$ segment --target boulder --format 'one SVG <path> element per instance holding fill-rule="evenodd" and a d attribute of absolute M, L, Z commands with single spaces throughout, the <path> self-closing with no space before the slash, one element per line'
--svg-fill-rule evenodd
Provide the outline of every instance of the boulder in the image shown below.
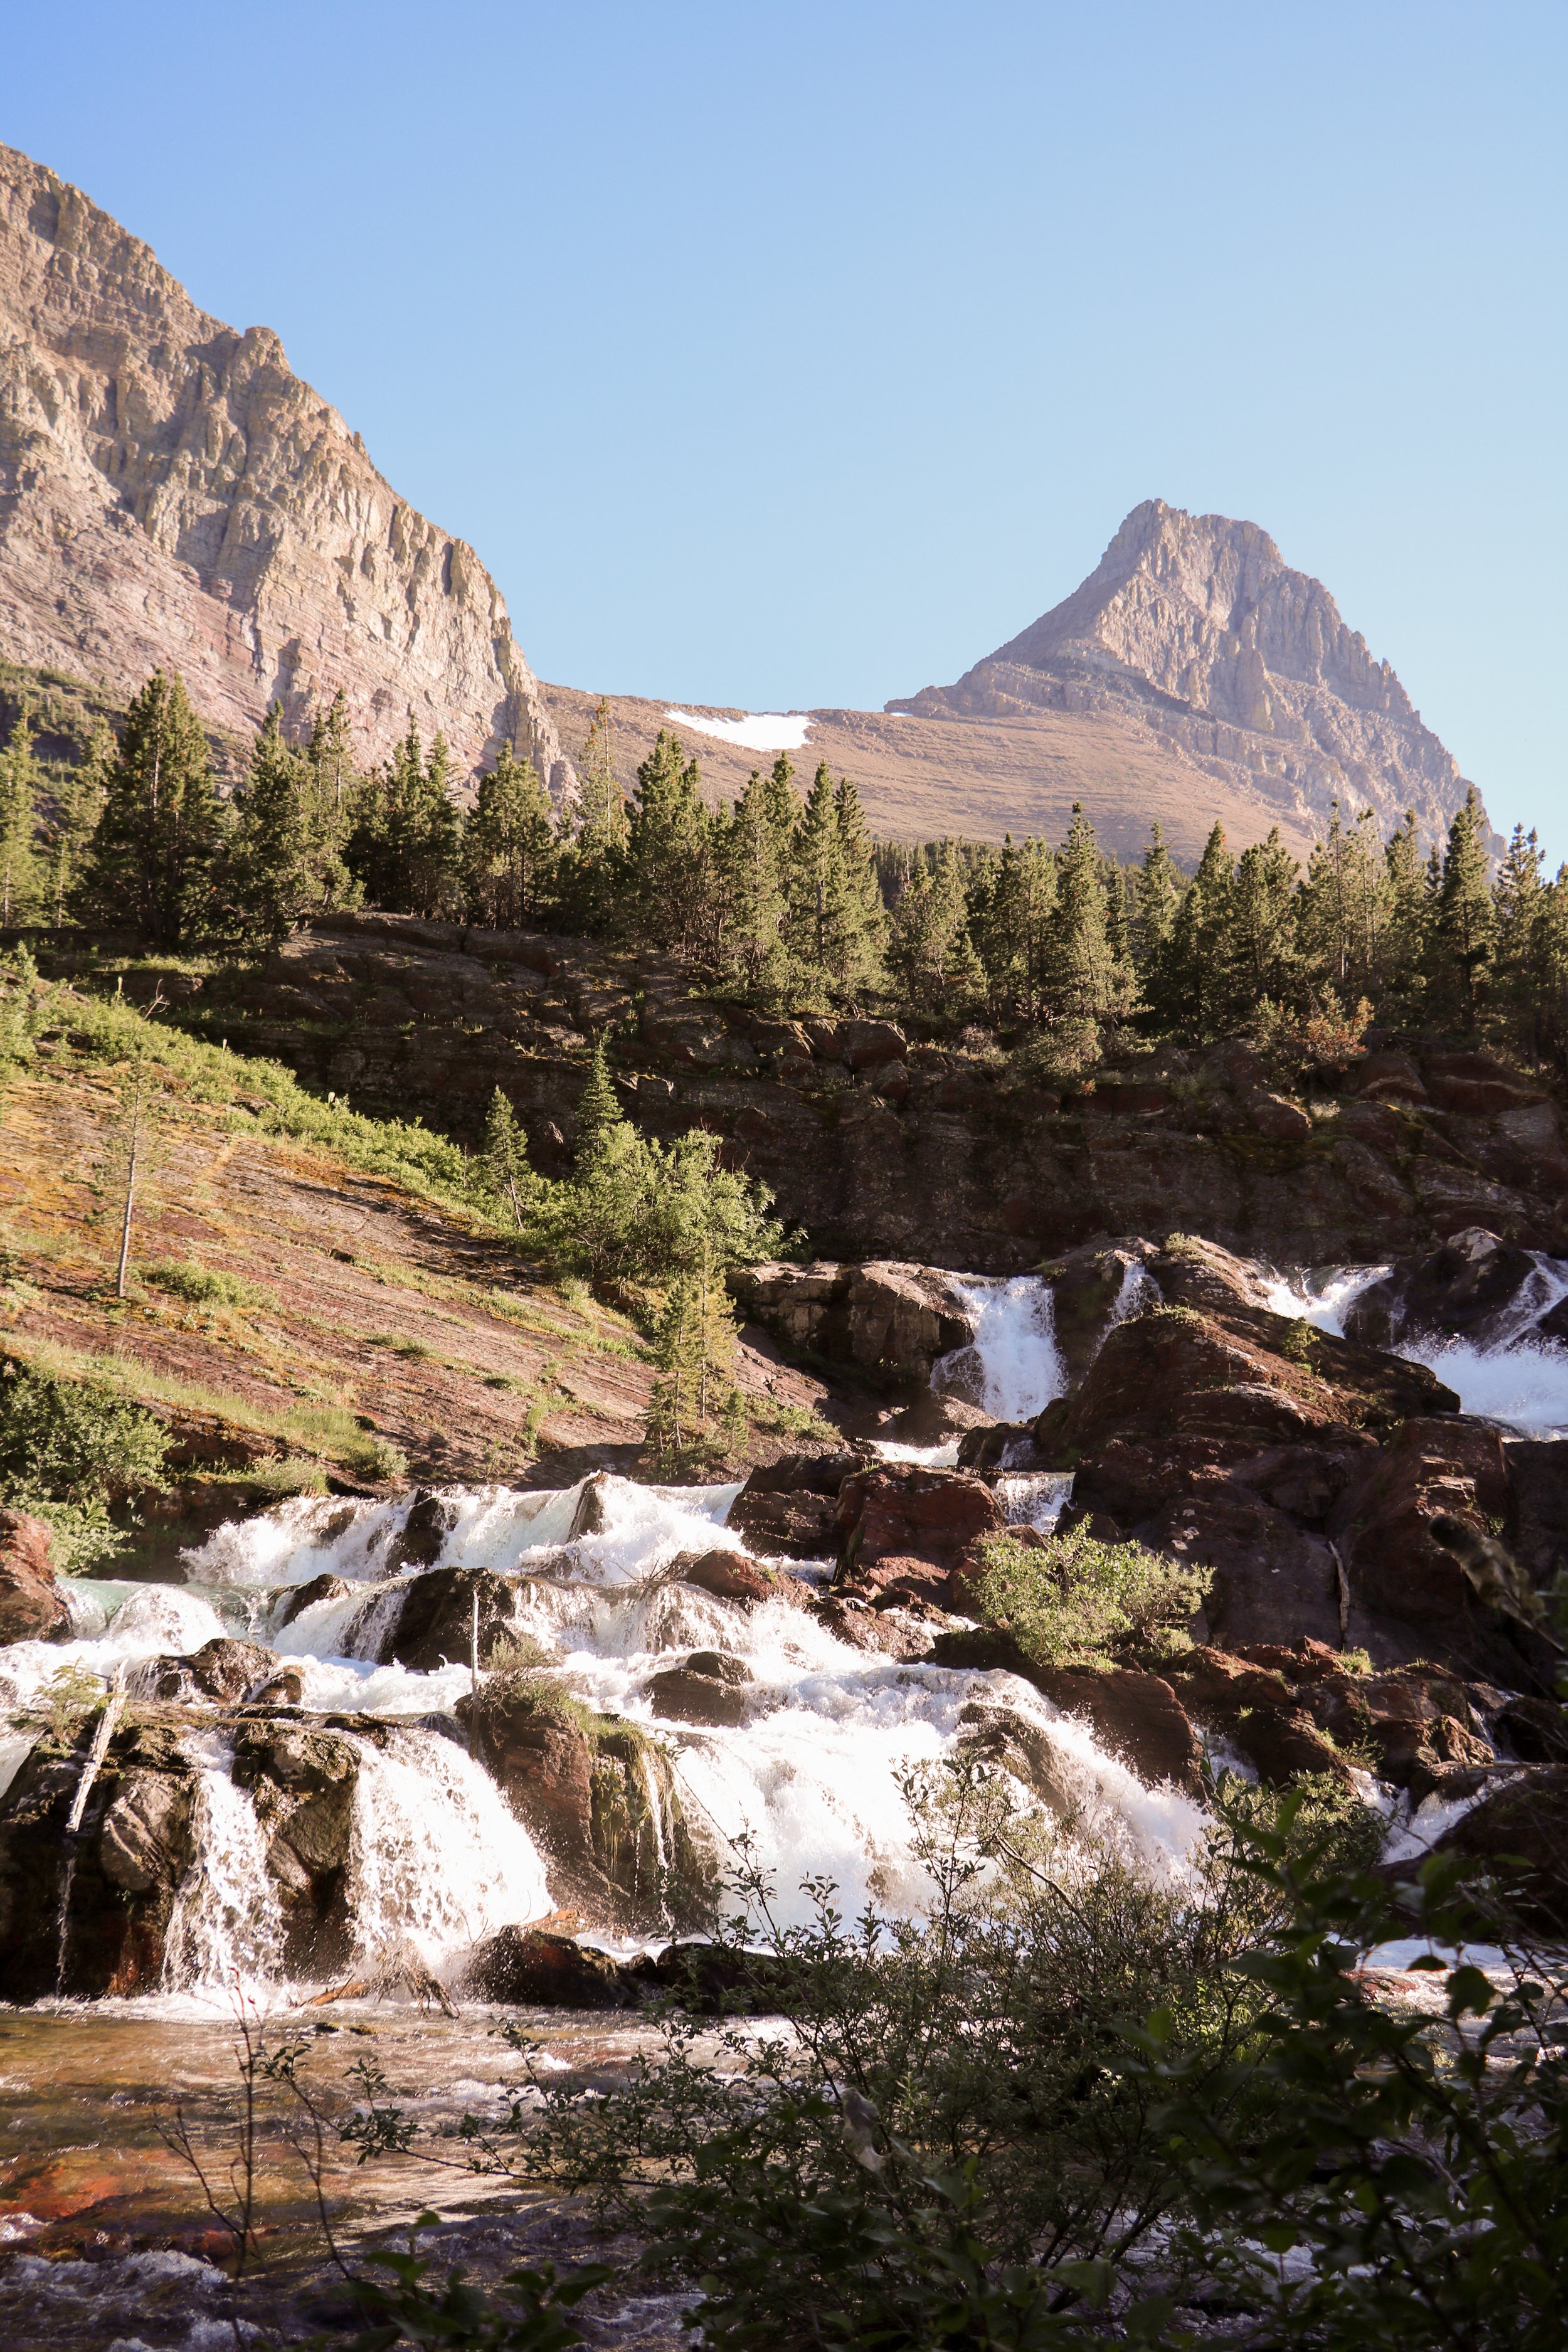
<path fill-rule="evenodd" d="M 484 1668 L 512 1642 L 526 1581 L 486 1569 L 436 1569 L 415 1578 L 407 1587 L 384 1654 L 414 1670 L 429 1671 L 446 1663 L 468 1664 L 473 1641 L 474 1602 L 479 1602 L 479 1664 Z"/>
<path fill-rule="evenodd" d="M 1258 1087 L 1245 1096 L 1245 1107 L 1250 1123 L 1258 1133 L 1271 1140 L 1285 1142 L 1305 1141 L 1312 1133 L 1312 1122 L 1309 1114 L 1300 1106 L 1279 1094 Z"/>
<path fill-rule="evenodd" d="M 754 1679 L 741 1661 L 719 1651 L 693 1653 L 682 1665 L 666 1669 L 652 1676 L 646 1692 L 657 1717 L 711 1726 L 735 1726 L 745 1721 L 749 1711 L 745 1686 Z"/>
<path fill-rule="evenodd" d="M 587 2010 L 623 2009 L 636 2005 L 637 1993 L 614 1958 L 565 1935 L 533 1927 L 508 1926 L 485 1939 L 472 1953 L 463 1974 L 466 1990 L 481 2000 L 510 2004 Z"/>
<path fill-rule="evenodd" d="M 948 1571 L 962 1551 L 978 1537 L 1000 1529 L 1005 1517 L 995 1494 L 983 1480 L 963 1471 L 890 1466 L 860 1470 L 845 1483 L 837 1503 L 837 1522 L 845 1570 L 861 1579 L 880 1559 L 928 1561 Z"/>
<path fill-rule="evenodd" d="M 0 1645 L 24 1641 L 68 1639 L 71 1622 L 69 1610 L 56 1583 L 51 1565 L 51 1532 L 43 1522 L 17 1509 L 0 1509 Z"/>
<path fill-rule="evenodd" d="M 267 1843 L 266 1864 L 283 1919 L 286 1965 L 291 1975 L 321 1975 L 345 1964 L 351 1956 L 352 1936 L 343 1896 L 353 1843 L 354 1797 L 361 1767 L 361 1750 L 354 1738 L 341 1731 L 292 1721 L 248 1717 L 232 1725 L 233 1781 L 249 1793 Z"/>
<path fill-rule="evenodd" d="M 859 1071 L 894 1061 L 900 1061 L 907 1055 L 907 1044 L 903 1032 L 892 1024 L 872 1020 L 849 1019 L 838 1024 L 837 1055 L 852 1069 Z"/>
<path fill-rule="evenodd" d="M 720 1547 L 702 1554 L 679 1554 L 666 1571 L 670 1577 L 719 1598 L 749 1606 L 776 1598 L 797 1603 L 805 1597 L 795 1578 L 776 1573 L 743 1555 Z"/>
<path fill-rule="evenodd" d="M 1388 1275 L 1358 1296 L 1345 1317 L 1346 1337 L 1373 1348 L 1390 1349 L 1415 1334 L 1463 1337 L 1484 1348 L 1511 1335 L 1520 1319 L 1521 1294 L 1537 1275 L 1531 1253 L 1481 1226 L 1459 1230 L 1436 1250 L 1422 1256 L 1397 1260 Z"/>
<path fill-rule="evenodd" d="M 387 1563 L 388 1573 L 410 1567 L 433 1567 L 439 1559 L 447 1536 L 458 1521 L 458 1507 L 451 1498 L 428 1489 L 419 1489 L 413 1498 L 404 1526 L 389 1549 Z"/>
<path fill-rule="evenodd" d="M 135 1686 L 139 1696 L 184 1704 L 208 1702 L 226 1705 L 244 1698 L 268 1678 L 278 1664 L 277 1653 L 260 1644 L 217 1636 L 190 1654 L 161 1656 L 136 1669 Z"/>
<path fill-rule="evenodd" d="M 623 1966 L 623 1978 L 642 1991 L 674 2000 L 679 2007 L 702 2014 L 770 2014 L 786 2006 L 798 1975 L 784 1956 L 700 1939 L 682 1939 L 668 1945 L 658 1955 L 643 1954 Z"/>
<path fill-rule="evenodd" d="M 1396 1634 L 1391 1649 L 1385 1622 L 1414 1631 L 1425 1654 L 1456 1664 L 1480 1664 L 1489 1636 L 1487 1614 L 1458 1559 L 1432 1535 L 1430 1523 L 1440 1517 L 1455 1517 L 1483 1537 L 1491 1519 L 1507 1520 L 1510 1499 L 1506 1457 L 1500 1433 L 1486 1424 L 1457 1415 L 1411 1419 L 1395 1433 L 1393 1441 L 1367 1456 L 1363 1472 L 1344 1490 L 1329 1516 L 1326 1531 L 1337 1546 L 1347 1580 L 1347 1638 L 1365 1641 L 1381 1664 L 1403 1664 Z"/>
<path fill-rule="evenodd" d="M 355 1589 L 348 1580 L 330 1572 L 323 1572 L 288 1591 L 279 1606 L 276 1622 L 279 1631 L 294 1622 L 306 1609 L 320 1601 L 345 1597 Z"/>
<path fill-rule="evenodd" d="M 734 1270 L 728 1280 L 748 1319 L 760 1323 L 787 1347 L 882 1378 L 926 1385 L 937 1358 L 973 1340 L 975 1319 L 947 1274 L 939 1269 L 896 1261 L 873 1261 L 859 1265 L 825 1261 L 799 1266 L 774 1262 Z"/>
<path fill-rule="evenodd" d="M 1485 1052 L 1438 1052 L 1423 1056 L 1426 1090 L 1432 1102 L 1445 1111 L 1473 1117 L 1485 1117 L 1542 1103 L 1545 1098 L 1542 1089 Z"/>
<path fill-rule="evenodd" d="M 1439 1849 L 1487 1863 L 1493 1869 L 1507 1908 L 1527 1927 L 1556 1938 L 1568 1932 L 1568 1763 L 1532 1765 L 1513 1775 L 1464 1814 L 1438 1841 Z"/>
<path fill-rule="evenodd" d="M 1150 1785 L 1167 1780 L 1195 1792 L 1201 1784 L 1202 1747 L 1174 1687 L 1162 1676 L 1114 1664 L 1101 1670 L 1039 1665 L 1026 1657 L 1008 1633 L 994 1629 L 961 1629 L 939 1634 L 931 1652 L 931 1664 L 1014 1673 L 1038 1689 L 1065 1713 L 1083 1717 L 1102 1744 Z"/>

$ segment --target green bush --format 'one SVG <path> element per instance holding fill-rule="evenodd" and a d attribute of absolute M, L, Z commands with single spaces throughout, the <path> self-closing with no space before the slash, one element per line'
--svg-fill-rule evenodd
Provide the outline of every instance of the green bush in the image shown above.
<path fill-rule="evenodd" d="M 267 1286 L 229 1273 L 199 1265 L 191 1261 L 159 1261 L 142 1268 L 143 1281 L 192 1305 L 218 1306 L 240 1308 L 277 1307 L 276 1294 Z"/>
<path fill-rule="evenodd" d="M 407 1455 L 393 1442 L 374 1433 L 366 1433 L 336 1444 L 332 1449 L 337 1459 L 350 1474 L 374 1483 L 389 1483 L 405 1477 L 408 1467 Z"/>
<path fill-rule="evenodd" d="M 37 1501 L 81 1504 L 104 1501 L 130 1488 L 160 1485 L 168 1436 L 156 1420 L 97 1380 L 64 1380 L 14 1360 L 0 1366 L 0 1498 L 26 1507 Z"/>
<path fill-rule="evenodd" d="M 1080 1527 L 1032 1546 L 1008 1535 L 987 1538 L 981 1546 L 982 1567 L 975 1590 L 981 1613 L 988 1622 L 1006 1629 L 1031 1661 L 1048 1667 L 1092 1662 L 1122 1654 L 1155 1660 L 1184 1642 L 1186 1623 L 1208 1590 L 1209 1575 L 1129 1541 L 1111 1545 L 1098 1540 Z"/>

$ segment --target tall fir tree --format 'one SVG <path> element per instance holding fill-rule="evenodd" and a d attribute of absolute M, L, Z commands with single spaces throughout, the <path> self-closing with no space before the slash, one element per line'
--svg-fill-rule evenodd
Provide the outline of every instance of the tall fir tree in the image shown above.
<path fill-rule="evenodd" d="M 1159 820 L 1152 824 L 1151 840 L 1139 866 L 1133 887 L 1133 906 L 1130 944 L 1133 960 L 1141 974 L 1152 969 L 1170 938 L 1184 887 L 1182 876 L 1164 841 Z"/>
<path fill-rule="evenodd" d="M 473 920 L 492 929 L 513 929 L 538 925 L 552 908 L 561 849 L 549 797 L 531 760 L 519 761 L 504 747 L 493 769 L 479 776 L 475 803 L 465 828 L 464 848 L 468 908 Z"/>
<path fill-rule="evenodd" d="M 1325 837 L 1314 845 L 1301 887 L 1297 916 L 1297 943 L 1309 982 L 1331 989 L 1342 1001 L 1377 992 L 1382 983 L 1386 937 L 1392 911 L 1392 884 L 1386 856 L 1377 839 L 1373 812 L 1365 809 L 1348 828 L 1336 799 Z"/>
<path fill-rule="evenodd" d="M 1495 918 L 1489 879 L 1489 862 L 1484 814 L 1473 785 L 1463 806 L 1452 819 L 1433 904 L 1427 950 L 1428 980 L 1435 1007 L 1475 1028 L 1494 943 Z"/>
<path fill-rule="evenodd" d="M 1143 998 L 1161 1026 L 1204 1040 L 1216 1034 L 1226 1010 L 1225 951 L 1231 919 L 1235 869 L 1221 824 L 1215 824 L 1199 864 L 1181 899 L 1168 937 L 1155 952 L 1143 977 Z"/>
<path fill-rule="evenodd" d="M 588 1078 L 577 1107 L 574 1155 L 575 1174 L 582 1179 L 604 1155 L 612 1131 L 623 1122 L 623 1115 L 609 1066 L 605 1038 L 602 1033 L 595 1041 Z"/>
<path fill-rule="evenodd" d="M 984 978 L 989 1013 L 996 1023 L 1036 1020 L 1043 1008 L 1049 922 L 1057 900 L 1057 863 L 1047 844 L 1032 837 L 1016 846 L 1008 835 L 999 853 L 978 863 L 968 885 L 968 925 Z"/>
<path fill-rule="evenodd" d="M 239 797 L 230 857 L 230 892 L 235 909 L 246 929 L 262 938 L 280 939 L 312 903 L 309 807 L 310 770 L 306 757 L 283 736 L 280 706 L 274 701 L 252 745 L 248 776 Z"/>
<path fill-rule="evenodd" d="M 510 1216 L 510 1220 L 518 1230 L 525 1226 L 537 1183 L 528 1160 L 526 1134 L 502 1088 L 495 1087 L 488 1108 L 478 1162 L 484 1188 Z"/>
<path fill-rule="evenodd" d="M 1424 989 L 1435 890 L 1429 867 L 1421 856 L 1415 813 L 1409 810 L 1385 846 L 1386 916 L 1380 950 L 1378 973 L 1384 996 L 1413 1013 Z"/>
<path fill-rule="evenodd" d="M 879 978 L 883 920 L 869 845 L 863 837 L 858 802 L 840 801 L 826 764 L 818 767 L 792 839 L 789 857 L 786 934 L 803 997 L 823 1004 L 853 1001 Z"/>
<path fill-rule="evenodd" d="M 984 978 L 968 929 L 969 906 L 965 877 L 952 841 L 931 845 L 926 856 L 912 870 L 892 911 L 888 954 L 902 999 L 922 1013 L 962 1017 L 970 1009 Z"/>
<path fill-rule="evenodd" d="M 209 923 L 216 910 L 215 870 L 225 826 L 213 782 L 207 744 L 177 675 L 156 671 L 131 703 L 104 804 L 88 849 L 75 898 L 84 919 L 110 927 L 129 920 L 158 949 L 178 948 Z"/>
<path fill-rule="evenodd" d="M 461 903 L 462 817 L 452 795 L 449 756 L 443 734 L 437 731 L 427 756 L 411 712 L 407 732 L 384 768 L 363 781 L 356 797 L 353 824 L 344 852 L 347 866 L 369 903 L 387 910 L 431 918 L 456 912 Z"/>
<path fill-rule="evenodd" d="M 1297 884 L 1300 869 L 1275 826 L 1264 843 L 1249 845 L 1237 863 L 1230 895 L 1229 918 L 1222 940 L 1214 1007 L 1216 1020 L 1225 1026 L 1244 1026 L 1265 998 L 1280 1003 L 1293 995 L 1297 969 L 1295 931 Z"/>
<path fill-rule="evenodd" d="M 1093 827 L 1080 803 L 1075 803 L 1068 836 L 1058 854 L 1056 902 L 1047 929 L 1044 993 L 1054 1018 L 1099 1024 L 1125 1011 L 1131 993 L 1131 975 L 1118 957 L 1113 940 L 1106 879 Z"/>
<path fill-rule="evenodd" d="M 1538 948 L 1546 903 L 1546 887 L 1542 876 L 1542 855 L 1533 828 L 1527 836 L 1521 826 L 1515 825 L 1508 851 L 1499 867 L 1493 891 L 1495 945 L 1493 968 L 1499 988 L 1514 1003 L 1528 1002 L 1538 982 Z"/>
<path fill-rule="evenodd" d="M 786 875 L 791 842 L 801 811 L 787 755 L 782 751 L 766 779 L 754 770 L 737 801 L 726 833 L 722 887 L 726 907 L 723 964 L 744 992 L 755 1001 L 778 1003 L 787 992 L 789 963 L 784 935 L 787 908 Z"/>
<path fill-rule="evenodd" d="M 31 919 L 43 879 L 36 842 L 42 777 L 33 751 L 32 714 L 24 708 L 16 719 L 6 749 L 0 756 L 0 928 L 8 929 Z"/>
<path fill-rule="evenodd" d="M 106 802 L 108 788 L 118 758 L 118 747 L 106 721 L 100 716 L 95 723 L 85 758 L 78 768 L 56 774 L 44 799 L 41 904 L 46 919 L 62 925 L 84 870 L 90 843 Z"/>
<path fill-rule="evenodd" d="M 637 790 L 629 817 L 626 855 L 626 895 L 622 923 L 641 941 L 677 955 L 692 956 L 703 942 L 711 919 L 710 865 L 713 820 L 701 796 L 700 763 L 686 761 L 680 741 L 672 732 L 660 730 L 654 751 L 637 771 Z"/>

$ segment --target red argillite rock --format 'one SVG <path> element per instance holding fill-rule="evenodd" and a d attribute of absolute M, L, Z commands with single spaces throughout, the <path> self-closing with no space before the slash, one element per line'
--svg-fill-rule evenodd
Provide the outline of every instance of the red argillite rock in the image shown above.
<path fill-rule="evenodd" d="M 1005 1517 L 995 1494 L 980 1479 L 963 1472 L 915 1467 L 906 1470 L 892 1468 L 865 1471 L 846 1481 L 839 1498 L 837 1518 L 846 1568 L 859 1572 L 891 1556 L 934 1560 L 950 1569 L 963 1549 L 979 1536 L 1002 1528 Z"/>
<path fill-rule="evenodd" d="M 57 1640 L 68 1635 L 71 1617 L 52 1574 L 49 1529 L 44 1523 L 27 1514 L 11 1509 L 0 1509 L 0 1645 L 29 1640 Z"/>

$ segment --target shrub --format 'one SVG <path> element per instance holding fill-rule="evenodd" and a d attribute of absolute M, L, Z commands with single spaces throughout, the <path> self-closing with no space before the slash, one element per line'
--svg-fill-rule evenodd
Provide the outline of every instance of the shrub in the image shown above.
<path fill-rule="evenodd" d="M 986 1538 L 979 1548 L 982 1564 L 976 1590 L 981 1611 L 987 1621 L 1009 1631 L 1026 1654 L 1038 1664 L 1055 1666 L 1093 1661 L 1121 1652 L 1155 1656 L 1167 1653 L 1208 1590 L 1209 1575 L 1149 1550 L 1135 1541 L 1110 1544 L 1096 1540 L 1081 1526 L 1032 1546 L 1006 1535 Z"/>
<path fill-rule="evenodd" d="M 0 1366 L 0 1499 L 28 1508 L 40 1501 L 88 1505 L 139 1486 L 160 1486 L 168 1437 L 156 1420 L 97 1380 L 70 1381 L 12 1360 Z"/>
<path fill-rule="evenodd" d="M 191 1261 L 160 1261 L 142 1268 L 143 1281 L 192 1305 L 229 1307 L 238 1308 L 277 1307 L 276 1294 L 269 1288 L 233 1274 L 202 1266 Z"/>
<path fill-rule="evenodd" d="M 365 1433 L 333 1445 L 331 1450 L 343 1467 L 353 1475 L 374 1483 L 390 1483 L 405 1477 L 408 1467 L 407 1456 L 396 1444 L 377 1433 Z"/>

